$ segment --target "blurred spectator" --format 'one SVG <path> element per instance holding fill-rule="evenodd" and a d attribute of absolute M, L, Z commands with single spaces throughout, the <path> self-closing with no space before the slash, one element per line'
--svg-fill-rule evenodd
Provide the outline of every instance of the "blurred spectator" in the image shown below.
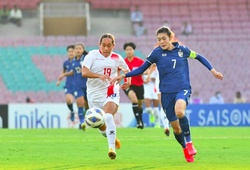
<path fill-rule="evenodd" d="M 212 104 L 224 104 L 224 98 L 222 96 L 220 91 L 217 91 L 214 96 L 211 97 L 209 103 Z"/>
<path fill-rule="evenodd" d="M 183 23 L 182 29 L 183 30 L 181 30 L 183 35 L 187 35 L 187 36 L 191 34 L 193 33 L 191 32 L 193 32 L 191 23 L 190 23 L 186 21 Z"/>
<path fill-rule="evenodd" d="M 135 36 L 139 37 L 145 35 L 147 32 L 146 28 L 144 27 L 143 23 L 139 23 L 135 28 L 134 33 Z"/>
<path fill-rule="evenodd" d="M 3 9 L 0 10 L 0 22 L 1 24 L 5 24 L 8 23 L 10 12 L 8 8 L 6 7 L 8 6 L 4 6 Z"/>
<path fill-rule="evenodd" d="M 144 20 L 143 15 L 143 13 L 139 10 L 139 6 L 135 6 L 134 11 L 131 12 L 131 15 L 132 29 L 133 34 L 135 31 L 135 29 L 138 25 L 143 24 L 143 18 Z"/>
<path fill-rule="evenodd" d="M 26 103 L 34 103 L 33 99 L 32 101 L 31 98 L 27 96 L 26 99 Z"/>
<path fill-rule="evenodd" d="M 194 92 L 190 100 L 190 104 L 202 104 L 203 102 L 203 101 L 199 96 L 199 92 L 198 91 L 194 91 Z"/>
<path fill-rule="evenodd" d="M 133 12 L 131 12 L 131 20 L 132 24 L 143 23 L 143 13 L 139 10 L 139 6 L 135 6 L 135 8 Z"/>
<path fill-rule="evenodd" d="M 164 20 L 163 25 L 164 26 L 168 27 L 169 29 L 170 27 L 170 25 L 168 21 L 166 20 Z"/>
<path fill-rule="evenodd" d="M 14 8 L 11 9 L 10 14 L 10 21 L 14 23 L 15 24 L 20 27 L 22 24 L 22 13 L 21 9 L 19 9 L 15 4 Z"/>
<path fill-rule="evenodd" d="M 234 99 L 234 103 L 246 103 L 246 101 L 245 97 L 242 96 L 240 91 L 237 91 Z"/>

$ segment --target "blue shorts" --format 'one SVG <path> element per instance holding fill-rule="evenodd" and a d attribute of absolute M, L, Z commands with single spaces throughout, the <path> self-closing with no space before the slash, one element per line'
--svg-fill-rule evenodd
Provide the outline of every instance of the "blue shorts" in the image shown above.
<path fill-rule="evenodd" d="M 86 89 L 87 91 L 86 87 L 84 88 L 79 87 L 75 87 L 74 90 L 74 95 L 76 99 L 83 96 L 85 100 L 87 100 L 87 96 Z"/>
<path fill-rule="evenodd" d="M 174 93 L 161 93 L 161 100 L 163 109 L 166 114 L 166 116 L 170 122 L 177 120 L 177 117 L 175 111 L 175 104 L 178 99 L 182 99 L 187 102 L 186 103 L 188 106 L 188 101 L 190 97 L 191 93 L 191 89 L 186 89 L 188 90 L 184 90 Z"/>
<path fill-rule="evenodd" d="M 65 95 L 66 94 L 70 94 L 74 96 L 74 88 L 69 86 L 64 86 Z"/>

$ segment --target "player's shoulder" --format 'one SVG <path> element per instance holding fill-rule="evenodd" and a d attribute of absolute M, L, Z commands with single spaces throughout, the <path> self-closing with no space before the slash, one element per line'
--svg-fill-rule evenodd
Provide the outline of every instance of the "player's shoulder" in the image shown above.
<path fill-rule="evenodd" d="M 154 48 L 149 55 L 150 56 L 154 56 L 160 53 L 163 53 L 163 51 L 161 47 L 159 46 L 155 48 Z"/>
<path fill-rule="evenodd" d="M 138 61 L 144 62 L 145 61 L 141 58 L 137 56 L 134 56 L 134 58 L 137 62 Z"/>
<path fill-rule="evenodd" d="M 100 50 L 95 49 L 90 51 L 89 51 L 87 55 L 95 55 L 101 52 L 98 51 Z"/>
<path fill-rule="evenodd" d="M 122 58 L 123 60 L 123 58 L 120 54 L 113 52 L 112 52 L 110 56 L 111 59 L 117 60 Z"/>
<path fill-rule="evenodd" d="M 189 52 L 190 51 L 189 47 L 186 47 L 188 46 L 178 44 L 178 47 L 176 47 L 185 52 Z"/>
<path fill-rule="evenodd" d="M 91 59 L 96 58 L 100 58 L 102 56 L 99 50 L 94 49 L 94 50 L 89 51 L 87 55 L 84 57 L 87 58 L 89 61 L 89 58 L 93 58 Z"/>
<path fill-rule="evenodd" d="M 71 62 L 68 61 L 70 60 L 68 59 L 63 62 L 64 66 L 65 65 Z"/>
<path fill-rule="evenodd" d="M 72 60 L 72 63 L 77 61 L 75 56 Z"/>

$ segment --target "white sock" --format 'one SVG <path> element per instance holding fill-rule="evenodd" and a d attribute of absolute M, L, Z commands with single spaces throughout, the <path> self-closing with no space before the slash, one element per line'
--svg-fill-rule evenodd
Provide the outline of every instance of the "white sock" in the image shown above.
<path fill-rule="evenodd" d="M 164 127 L 164 129 L 169 128 L 169 121 L 166 116 L 165 111 L 164 113 L 162 106 L 160 109 L 160 117 Z"/>
<path fill-rule="evenodd" d="M 148 114 L 153 114 L 153 111 L 151 107 L 146 107 L 145 109 Z"/>
<path fill-rule="evenodd" d="M 159 108 L 158 107 L 154 107 L 153 109 L 155 118 L 155 122 L 157 126 L 158 124 L 160 127 L 160 117 Z"/>
<path fill-rule="evenodd" d="M 102 131 L 99 129 L 98 129 L 101 134 L 105 137 L 107 137 L 106 132 L 106 130 Z"/>
<path fill-rule="evenodd" d="M 113 115 L 109 113 L 106 113 L 104 116 L 104 120 L 106 124 L 106 134 L 108 142 L 109 148 L 113 148 L 111 149 L 115 150 L 115 146 L 116 134 L 116 126 L 114 120 Z"/>

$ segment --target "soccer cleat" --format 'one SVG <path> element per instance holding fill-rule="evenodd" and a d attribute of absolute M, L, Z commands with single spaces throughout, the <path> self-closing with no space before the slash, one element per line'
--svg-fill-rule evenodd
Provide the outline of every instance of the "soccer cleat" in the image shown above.
<path fill-rule="evenodd" d="M 156 128 L 160 128 L 162 126 L 158 123 L 156 123 L 154 127 Z"/>
<path fill-rule="evenodd" d="M 166 128 L 164 131 L 164 132 L 166 136 L 170 136 L 170 132 L 169 128 Z"/>
<path fill-rule="evenodd" d="M 193 142 L 190 142 L 186 144 L 189 155 L 196 155 L 197 152 L 192 143 Z"/>
<path fill-rule="evenodd" d="M 74 112 L 71 112 L 70 117 L 70 119 L 73 123 L 74 121 Z"/>
<path fill-rule="evenodd" d="M 112 161 L 113 160 L 116 158 L 116 152 L 111 148 L 110 147 L 108 154 L 108 155 Z"/>
<path fill-rule="evenodd" d="M 137 128 L 139 129 L 143 129 L 144 127 L 144 126 L 143 122 L 139 122 L 141 123 L 137 124 Z"/>
<path fill-rule="evenodd" d="M 86 126 L 85 123 L 81 123 L 80 125 L 79 123 L 79 129 L 82 129 L 84 131 L 86 130 Z"/>
<path fill-rule="evenodd" d="M 117 138 L 116 137 L 115 143 L 115 147 L 116 149 L 120 149 L 121 145 L 121 143 L 119 139 Z"/>
<path fill-rule="evenodd" d="M 153 124 L 155 123 L 155 117 L 153 113 L 148 114 L 150 115 L 150 123 Z"/>
<path fill-rule="evenodd" d="M 187 162 L 194 162 L 194 160 L 193 155 L 189 155 L 188 150 L 187 148 L 183 148 L 184 156 Z"/>

